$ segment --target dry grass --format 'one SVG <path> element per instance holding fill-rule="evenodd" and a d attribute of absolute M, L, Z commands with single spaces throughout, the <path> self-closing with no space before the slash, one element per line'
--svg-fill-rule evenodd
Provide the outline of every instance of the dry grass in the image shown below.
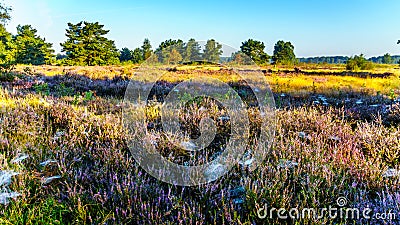
<path fill-rule="evenodd" d="M 80 73 L 85 76 L 73 74 L 53 76 L 66 68 L 35 67 L 33 73 L 49 72 L 46 77 L 40 77 L 48 86 L 48 94 L 35 86 L 12 91 L 13 84 L 4 83 L 0 93 L 0 170 L 12 170 L 21 174 L 12 177 L 12 182 L 4 191 L 15 191 L 22 194 L 5 206 L 0 206 L 0 223 L 5 224 L 261 224 L 350 224 L 381 224 L 382 220 L 333 220 L 309 218 L 297 221 L 257 218 L 256 209 L 265 202 L 271 207 L 297 208 L 335 206 L 337 197 L 344 196 L 349 200 L 348 206 L 362 208 L 369 207 L 375 212 L 391 211 L 400 214 L 399 175 L 387 176 L 388 169 L 399 170 L 400 151 L 399 104 L 388 99 L 375 96 L 377 91 L 384 93 L 399 86 L 398 77 L 365 79 L 351 77 L 291 75 L 287 76 L 273 75 L 267 76 L 281 107 L 276 110 L 277 119 L 275 141 L 266 160 L 253 173 L 238 164 L 228 175 L 217 181 L 206 185 L 185 188 L 163 183 L 150 176 L 135 163 L 126 144 L 126 135 L 121 122 L 121 99 L 127 80 L 120 78 L 126 68 L 122 67 L 69 68 L 69 73 Z M 198 102 L 179 118 L 188 130 L 194 130 L 203 114 L 202 103 Z M 186 67 L 184 73 L 166 77 L 156 95 L 169 91 L 175 82 L 190 76 Z M 154 139 L 165 155 L 177 149 L 154 129 Z M 371 107 L 367 104 L 357 105 L 354 100 L 361 99 L 372 102 L 377 101 L 391 107 L 369 113 Z M 155 102 L 147 111 L 153 127 L 159 127 L 159 108 Z M 314 92 L 326 95 L 331 104 L 327 107 L 309 104 L 317 97 Z M 212 100 L 208 105 L 212 110 L 208 113 L 214 117 L 224 116 Z M 11 161 L 22 154 L 28 154 L 29 158 L 16 163 Z M 352 95 L 352 103 L 336 104 L 345 100 L 341 97 Z M 257 116 L 249 116 L 254 127 L 260 126 Z M 230 126 L 221 123 L 219 132 L 223 135 Z M 31 83 L 34 76 L 26 76 L 22 81 Z M 226 72 L 212 75 L 226 79 Z M 304 93 L 304 99 L 295 98 L 298 93 Z M 46 183 L 45 178 L 61 176 Z M 87 91 L 94 91 L 96 96 L 88 96 Z M 46 159 L 55 161 L 44 166 Z M 280 97 L 281 91 L 291 96 Z M 335 94 L 339 90 L 343 92 L 343 96 Z M 213 68 L 203 73 L 214 73 Z M 385 223 L 398 224 L 398 220 Z M 61 83 L 65 85 L 64 90 L 59 88 Z M 72 92 L 66 92 L 65 88 L 71 88 Z M 110 76 L 108 80 L 99 78 Z M 314 81 L 316 88 L 310 87 Z"/>

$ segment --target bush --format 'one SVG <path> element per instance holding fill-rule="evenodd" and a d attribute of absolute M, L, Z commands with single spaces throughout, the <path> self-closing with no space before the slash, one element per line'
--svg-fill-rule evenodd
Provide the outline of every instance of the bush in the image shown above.
<path fill-rule="evenodd" d="M 14 81 L 16 76 L 12 73 L 8 72 L 4 72 L 0 73 L 0 82 L 10 82 Z"/>
<path fill-rule="evenodd" d="M 35 92 L 39 94 L 47 96 L 50 95 L 50 89 L 47 83 L 43 83 L 43 84 L 34 85 Z"/>
<path fill-rule="evenodd" d="M 3 63 L 0 63 L 0 81 L 5 82 L 10 82 L 14 81 L 15 77 L 16 77 L 15 74 L 14 75 L 12 71 L 15 69 L 15 64 L 12 62 L 4 62 L 3 60 Z M 1 57 L 0 55 L 0 59 L 1 61 Z"/>
<path fill-rule="evenodd" d="M 59 96 L 72 96 L 74 93 L 74 89 L 70 87 L 68 87 L 63 83 L 60 84 L 60 85 L 56 87 L 56 91 Z"/>
<path fill-rule="evenodd" d="M 366 59 L 365 58 L 363 54 L 358 55 L 360 56 L 355 55 L 355 56 L 348 59 L 346 67 L 347 70 L 351 70 L 355 71 L 360 70 L 368 70 L 373 69 L 374 66 L 372 62 L 371 62 Z"/>

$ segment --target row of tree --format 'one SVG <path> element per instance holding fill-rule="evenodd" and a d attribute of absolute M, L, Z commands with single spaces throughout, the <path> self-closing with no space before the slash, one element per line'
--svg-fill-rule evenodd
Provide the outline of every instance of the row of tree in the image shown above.
<path fill-rule="evenodd" d="M 0 64 L 1 68 L 7 68 L 7 65 L 22 64 L 30 64 L 34 65 L 49 64 L 78 65 L 85 66 L 117 64 L 123 62 L 141 63 L 153 56 L 150 60 L 154 62 L 169 63 L 175 63 L 197 61 L 219 62 L 222 54 L 222 45 L 213 39 L 208 40 L 202 50 L 202 46 L 193 38 L 184 43 L 181 39 L 175 40 L 170 39 L 162 42 L 154 51 L 149 40 L 145 39 L 141 47 L 131 50 L 127 48 L 117 49 L 114 41 L 106 37 L 110 30 L 104 30 L 104 26 L 98 23 L 84 22 L 80 22 L 76 24 L 68 23 L 68 29 L 66 29 L 66 34 L 67 40 L 61 44 L 63 55 L 59 54 L 55 56 L 51 44 L 37 34 L 37 30 L 30 25 L 18 26 L 16 35 L 13 35 L 5 29 L 5 25 L 11 18 L 9 13 L 11 9 L 0 4 Z M 296 64 L 298 60 L 295 55 L 292 43 L 280 40 L 275 44 L 272 57 L 265 52 L 265 46 L 263 42 L 251 39 L 243 42 L 239 51 L 232 54 L 229 60 L 242 64 L 249 64 L 253 62 L 260 64 L 267 64 L 269 63 L 291 65 Z M 300 59 L 301 62 L 315 62 L 342 63 L 353 63 L 350 67 L 359 66 L 364 67 L 364 56 L 360 55 L 352 58 L 344 57 L 328 57 L 305 59 Z M 384 63 L 392 63 L 394 59 L 388 54 L 375 60 L 380 60 Z"/>
<path fill-rule="evenodd" d="M 304 63 L 313 63 L 318 64 L 318 63 L 337 64 L 342 64 L 346 63 L 349 58 L 350 57 L 344 56 L 319 56 L 321 57 L 316 57 L 298 58 L 299 62 Z"/>
<path fill-rule="evenodd" d="M 392 56 L 388 53 L 387 53 L 382 56 L 374 57 L 369 58 L 368 60 L 375 63 L 384 64 L 395 64 L 400 63 L 400 56 Z"/>
<path fill-rule="evenodd" d="M 222 45 L 213 39 L 208 40 L 203 51 L 202 52 L 201 46 L 196 40 L 192 38 L 186 43 L 179 39 L 175 40 L 170 39 L 162 42 L 154 52 L 153 50 L 149 40 L 145 39 L 142 46 L 133 50 L 127 48 L 123 48 L 120 53 L 120 57 L 119 58 L 120 62 L 129 62 L 138 63 L 142 62 L 147 59 L 154 53 L 155 59 L 150 59 L 158 62 L 165 63 L 175 63 L 182 62 L 199 61 L 203 61 L 218 62 L 223 52 L 222 49 Z"/>
<path fill-rule="evenodd" d="M 1 48 L 0 50 L 7 59 L 15 63 L 36 65 L 47 64 L 54 64 L 56 59 L 60 60 L 58 63 L 69 65 L 80 65 L 84 66 L 117 64 L 123 62 L 141 63 L 155 53 L 159 62 L 166 63 L 173 63 L 193 61 L 203 61 L 218 62 L 223 52 L 222 45 L 213 39 L 208 40 L 205 45 L 203 51 L 201 46 L 195 39 L 191 39 L 184 43 L 181 39 L 175 40 L 170 39 L 162 42 L 154 52 L 149 40 L 145 39 L 142 46 L 132 50 L 125 48 L 119 51 L 116 47 L 114 41 L 108 39 L 104 36 L 110 31 L 104 29 L 104 25 L 97 23 L 81 22 L 76 24 L 68 23 L 68 28 L 66 31 L 67 40 L 61 44 L 64 55 L 55 56 L 51 44 L 37 34 L 37 30 L 30 25 L 18 26 L 16 35 L 12 35 L 5 30 L 4 26 L 0 27 L 1 37 Z M 258 64 L 265 64 L 270 62 L 270 58 L 274 63 L 283 64 L 292 64 L 296 62 L 296 58 L 294 52 L 294 46 L 289 42 L 280 41 L 275 45 L 274 54 L 271 58 L 264 50 L 265 46 L 263 42 L 250 39 L 242 43 L 241 50 L 232 55 L 232 59 L 240 63 L 246 63 L 242 54 L 246 55 Z"/>
<path fill-rule="evenodd" d="M 323 57 L 318 57 L 298 58 L 299 62 L 304 63 L 319 63 L 338 64 L 346 64 L 350 58 L 351 57 L 343 56 L 321 56 Z M 374 57 L 365 60 L 367 60 L 374 63 L 383 64 L 395 64 L 400 63 L 400 56 L 392 56 L 388 53 L 387 53 L 382 56 Z"/>
<path fill-rule="evenodd" d="M 141 63 L 153 55 L 152 61 L 157 61 L 163 63 L 173 63 L 197 61 L 219 62 L 222 54 L 222 45 L 213 39 L 208 40 L 203 47 L 195 39 L 191 39 L 184 43 L 181 39 L 175 40 L 170 39 L 162 42 L 154 51 L 149 40 L 145 39 L 142 46 L 132 50 L 125 48 L 118 50 L 115 45 L 114 41 L 107 38 L 108 30 L 104 29 L 104 25 L 89 22 L 69 23 L 66 32 L 67 40 L 61 44 L 63 54 L 54 55 L 54 51 L 51 44 L 37 34 L 37 30 L 30 25 L 17 26 L 17 34 L 13 35 L 5 29 L 5 25 L 11 18 L 9 13 L 11 8 L 0 4 L 0 64 L 4 65 L 25 64 L 39 65 L 46 64 L 80 65 L 84 66 L 117 64 L 123 62 Z M 279 64 L 293 64 L 297 61 L 294 52 L 294 46 L 289 42 L 279 41 L 275 46 L 272 58 L 265 51 L 265 46 L 263 42 L 250 39 L 242 43 L 238 52 L 232 54 L 232 60 L 241 63 L 251 63 L 251 60 L 258 64 L 264 64 L 272 62 Z"/>
<path fill-rule="evenodd" d="M 184 43 L 181 39 L 175 40 L 170 39 L 162 42 L 154 52 L 157 57 L 158 62 L 169 63 L 200 61 L 218 62 L 223 52 L 222 49 L 222 45 L 213 39 L 207 41 L 203 51 L 201 45 L 193 38 Z M 264 43 L 253 39 L 250 39 L 242 43 L 238 52 L 233 53 L 229 60 L 242 64 L 250 64 L 254 62 L 257 64 L 266 64 L 271 62 L 277 64 L 295 64 L 297 61 L 294 51 L 294 47 L 290 42 L 278 41 L 275 46 L 273 56 L 269 56 L 265 51 L 265 47 Z M 145 39 L 142 47 L 131 50 L 127 48 L 123 48 L 120 53 L 120 61 L 123 62 L 130 61 L 134 63 L 139 63 L 146 59 L 145 52 L 153 52 L 148 39 Z"/>

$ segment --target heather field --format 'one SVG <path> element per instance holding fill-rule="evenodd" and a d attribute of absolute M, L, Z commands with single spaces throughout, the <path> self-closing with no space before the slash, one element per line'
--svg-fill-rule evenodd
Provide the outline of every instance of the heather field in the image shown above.
<path fill-rule="evenodd" d="M 342 66 L 304 64 L 295 68 L 268 66 L 261 69 L 270 85 L 275 102 L 274 140 L 264 161 L 251 172 L 252 161 L 239 161 L 230 172 L 213 182 L 196 186 L 184 187 L 161 182 L 142 169 L 132 156 L 127 143 L 130 137 L 123 125 L 124 96 L 129 80 L 146 82 L 144 78 L 136 76 L 137 65 L 98 67 L 17 66 L 15 72 L 1 76 L 0 103 L 0 184 L 2 188 L 0 203 L 0 224 L 400 224 L 400 167 L 400 107 L 399 96 L 400 74 L 397 66 L 381 66 L 369 71 L 349 72 Z M 191 161 L 193 155 L 179 152 L 179 148 L 161 134 L 160 116 L 161 100 L 181 81 L 194 76 L 206 75 L 228 82 L 246 101 L 251 128 L 248 149 L 257 144 L 257 132 L 261 123 L 250 92 L 228 67 L 208 66 L 178 66 L 174 68 L 163 68 L 169 73 L 156 83 L 146 109 L 147 130 L 153 134 L 150 138 L 164 156 L 175 162 Z M 200 98 L 192 102 L 179 118 L 191 135 L 196 135 L 199 120 L 206 112 L 218 125 L 216 139 L 204 157 L 196 160 L 202 163 L 220 152 L 229 135 L 230 119 L 214 99 Z M 297 220 L 277 218 L 275 210 L 273 218 L 260 218 L 261 208 L 291 209 L 338 207 L 338 198 L 347 202 L 339 204 L 344 208 L 370 209 L 366 218 L 334 218 L 306 216 Z M 386 218 L 373 218 L 378 214 L 386 214 Z M 250 66 L 242 71 L 251 71 Z"/>

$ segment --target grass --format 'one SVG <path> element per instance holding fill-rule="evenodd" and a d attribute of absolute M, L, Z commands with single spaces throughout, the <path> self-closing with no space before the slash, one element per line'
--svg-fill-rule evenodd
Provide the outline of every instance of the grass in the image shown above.
<path fill-rule="evenodd" d="M 384 65 L 377 64 L 373 69 L 368 71 L 354 72 L 353 74 L 361 73 L 382 74 L 387 73 L 392 74 L 388 77 L 378 78 L 373 77 L 361 78 L 362 77 L 343 75 L 308 75 L 293 73 L 281 73 L 288 70 L 284 67 L 278 67 L 268 66 L 261 69 L 270 70 L 266 77 L 273 91 L 278 93 L 282 92 L 295 94 L 308 93 L 330 94 L 335 95 L 352 92 L 365 92 L 371 95 L 376 93 L 387 95 L 394 91 L 399 95 L 398 91 L 400 86 L 400 73 L 397 66 L 382 64 Z M 118 77 L 133 79 L 140 79 L 142 78 L 134 75 L 136 65 L 122 66 L 94 67 L 78 67 L 70 66 L 62 67 L 46 66 L 28 67 L 20 65 L 16 70 L 21 72 L 29 68 L 30 74 L 41 74 L 47 76 L 52 76 L 70 74 L 79 74 L 92 79 L 111 79 Z M 189 79 L 202 73 L 206 73 L 225 82 L 241 80 L 237 75 L 228 70 L 223 70 L 218 66 L 195 66 L 184 65 L 175 67 L 179 73 L 168 72 L 163 75 L 162 79 L 170 83 L 174 83 Z M 345 71 L 345 65 L 335 65 L 301 64 L 299 68 L 304 72 L 328 73 L 340 73 Z M 245 66 L 245 70 L 253 67 Z"/>
<path fill-rule="evenodd" d="M 399 171 L 400 149 L 400 104 L 393 100 L 399 96 L 399 77 L 395 74 L 387 78 L 364 78 L 349 76 L 287 74 L 278 72 L 278 68 L 263 68 L 274 70 L 266 75 L 274 92 L 277 104 L 275 140 L 266 159 L 253 173 L 238 163 L 229 174 L 212 183 L 193 187 L 182 187 L 164 183 L 152 177 L 137 165 L 128 148 L 126 141 L 130 136 L 122 127 L 122 100 L 127 81 L 125 77 L 134 78 L 134 67 L 32 67 L 28 74 L 23 72 L 24 66 L 18 66 L 21 80 L 12 82 L 3 82 L 0 94 L 0 171 L 11 170 L 20 174 L 13 176 L 10 184 L 2 187 L 3 191 L 21 193 L 7 205 L 0 205 L 0 223 L 7 224 L 289 224 L 399 224 L 400 210 L 399 174 L 388 174 L 389 169 Z M 264 219 L 258 219 L 257 209 L 264 204 L 278 208 L 321 208 L 336 205 L 336 199 L 341 196 L 348 198 L 348 207 L 370 208 L 375 212 L 393 211 L 398 217 L 394 221 L 329 219 L 306 218 L 301 220 Z M 238 91 L 245 90 L 240 84 L 240 79 L 226 70 L 193 68 L 187 66 L 177 71 L 168 71 L 154 91 L 155 99 L 166 94 L 177 82 L 200 74 L 207 74 L 231 83 Z M 192 159 L 179 156 L 179 150 L 160 133 L 159 102 L 155 101 L 147 107 L 148 129 L 154 134 L 149 138 L 158 144 L 160 152 L 173 161 L 179 162 Z M 180 113 L 180 121 L 191 134 L 196 134 L 199 121 L 205 116 L 203 106 L 214 119 L 225 116 L 218 104 L 209 99 L 200 99 Z M 218 152 L 230 127 L 230 121 L 218 123 L 217 138 L 219 142 L 214 143 L 202 160 L 206 161 L 210 155 Z M 256 108 L 249 108 L 249 117 L 255 134 L 260 124 Z M 28 158 L 16 163 L 11 162 L 22 154 L 29 154 Z M 254 134 L 250 142 L 250 148 L 258 143 Z M 324 97 L 330 105 L 314 104 L 317 99 L 322 103 Z M 395 68 L 378 68 L 382 73 Z M 46 178 L 60 176 L 46 183 Z M 316 66 L 310 70 L 326 70 Z M 43 161 L 53 161 L 43 166 Z M 327 68 L 335 71 L 342 68 Z M 362 99 L 362 105 L 355 102 Z"/>
<path fill-rule="evenodd" d="M 274 75 L 266 77 L 274 92 L 281 92 L 295 94 L 304 92 L 309 93 L 314 93 L 330 95 L 336 95 L 354 92 L 366 93 L 372 95 L 379 93 L 386 95 L 390 95 L 391 91 L 396 90 L 398 96 L 398 92 L 400 85 L 400 78 L 394 76 L 387 78 L 361 78 L 349 76 L 333 76 L 329 75 L 325 76 L 295 75 L 280 76 L 278 75 Z"/>

